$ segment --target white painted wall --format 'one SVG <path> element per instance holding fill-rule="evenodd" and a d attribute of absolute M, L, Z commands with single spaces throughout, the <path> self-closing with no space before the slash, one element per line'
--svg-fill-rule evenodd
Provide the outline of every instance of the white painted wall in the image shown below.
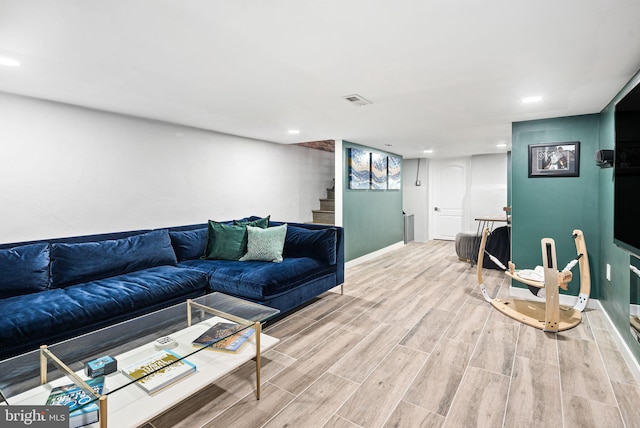
<path fill-rule="evenodd" d="M 507 216 L 503 209 L 507 204 L 507 154 L 502 154 L 481 155 L 471 156 L 471 187 L 469 192 L 470 198 L 470 218 L 472 222 L 470 230 L 476 230 L 477 224 L 473 219 L 485 216 Z"/>
<path fill-rule="evenodd" d="M 275 144 L 165 123 L 81 108 L 63 104 L 0 93 L 0 243 L 136 229 L 161 227 L 205 222 L 209 219 L 224 220 L 252 215 L 269 215 L 275 220 L 303 222 L 312 220 L 311 210 L 319 208 L 319 198 L 324 197 L 334 175 L 334 154 L 302 147 Z"/>
<path fill-rule="evenodd" d="M 469 231 L 477 231 L 477 223 L 474 219 L 483 216 L 492 215 L 506 215 L 502 209 L 507 203 L 507 153 L 479 155 L 470 157 L 470 183 L 466 193 L 468 197 L 468 213 L 464 213 L 465 223 L 462 230 Z M 421 186 L 415 186 L 418 159 L 404 159 L 403 161 L 403 211 L 414 214 L 415 228 L 414 232 L 416 241 L 425 241 L 429 239 L 428 232 L 429 227 L 428 220 L 430 212 L 428 188 L 428 173 L 430 161 L 423 158 L 420 165 L 420 176 Z"/>

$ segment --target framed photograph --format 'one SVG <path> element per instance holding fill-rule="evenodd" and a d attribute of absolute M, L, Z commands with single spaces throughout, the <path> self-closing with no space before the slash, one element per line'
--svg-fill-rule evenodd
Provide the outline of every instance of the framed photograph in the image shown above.
<path fill-rule="evenodd" d="M 550 143 L 529 145 L 529 154 L 528 177 L 579 177 L 579 154 L 580 142 L 574 141 L 572 142 Z"/>

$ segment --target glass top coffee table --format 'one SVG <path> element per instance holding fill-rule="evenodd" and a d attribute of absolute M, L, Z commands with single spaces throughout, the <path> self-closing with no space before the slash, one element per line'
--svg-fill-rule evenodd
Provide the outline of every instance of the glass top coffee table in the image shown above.
<path fill-rule="evenodd" d="M 260 324 L 279 314 L 279 310 L 215 292 L 137 318 L 12 358 L 0 362 L 0 406 L 45 406 L 54 388 L 73 384 L 84 390 L 85 399 L 80 407 L 87 412 L 86 421 L 100 419 L 88 426 L 115 427 L 137 426 L 179 403 L 206 386 L 253 359 L 256 365 L 256 398 L 260 399 L 260 355 L 277 344 L 279 340 L 262 333 Z M 238 351 L 211 350 L 241 342 L 244 336 L 244 342 Z M 103 385 L 99 394 L 88 384 L 96 380 Z M 199 338 L 204 339 L 200 346 L 191 343 Z"/>

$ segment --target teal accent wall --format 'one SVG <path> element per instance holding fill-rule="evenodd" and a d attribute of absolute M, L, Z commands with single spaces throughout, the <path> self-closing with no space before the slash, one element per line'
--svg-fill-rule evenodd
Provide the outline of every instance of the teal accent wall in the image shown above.
<path fill-rule="evenodd" d="M 397 243 L 403 241 L 402 190 L 355 190 L 349 189 L 349 148 L 357 148 L 386 155 L 401 156 L 391 153 L 343 141 L 342 161 L 343 169 L 343 223 L 345 234 L 345 261 L 349 261 Z"/>
<path fill-rule="evenodd" d="M 621 336 L 637 360 L 640 361 L 640 345 L 629 330 L 630 298 L 637 295 L 640 281 L 629 269 L 629 264 L 640 265 L 636 258 L 613 243 L 614 168 L 597 168 L 594 159 L 595 150 L 615 148 L 615 103 L 640 81 L 638 72 L 599 114 L 514 123 L 512 127 L 511 190 L 513 212 L 512 227 L 512 259 L 520 268 L 540 264 L 541 256 L 539 241 L 544 235 L 556 239 L 558 265 L 566 262 L 565 254 L 575 253 L 571 240 L 566 237 L 567 230 L 574 228 L 582 229 L 587 243 L 591 273 L 592 290 L 591 297 L 598 299 Z M 580 178 L 528 178 L 528 145 L 537 143 L 581 140 Z M 579 286 L 575 274 L 568 293 L 575 296 L 578 292 Z M 611 265 L 611 280 L 606 279 L 606 264 Z M 513 281 L 513 286 L 522 286 L 517 282 Z"/>
<path fill-rule="evenodd" d="M 602 271 L 596 280 L 601 284 L 599 300 L 618 331 L 635 356 L 636 360 L 640 361 L 640 346 L 631 334 L 629 325 L 631 286 L 636 287 L 638 281 L 630 271 L 629 266 L 632 262 L 632 255 L 613 243 L 614 168 L 607 168 L 600 171 L 598 193 L 599 199 L 600 239 Z M 615 103 L 634 86 L 640 81 L 640 72 L 617 94 L 612 101 L 600 114 L 600 130 L 599 137 L 600 149 L 615 149 Z M 606 280 L 604 267 L 608 262 L 611 266 L 611 281 Z"/>
<path fill-rule="evenodd" d="M 512 260 L 518 268 L 531 268 L 542 264 L 541 239 L 547 237 L 555 239 L 557 260 L 560 270 L 576 255 L 575 243 L 572 237 L 572 231 L 577 228 L 583 231 L 588 250 L 591 273 L 591 297 L 598 298 L 600 289 L 600 240 L 601 233 L 598 192 L 601 181 L 602 170 L 595 164 L 594 155 L 599 146 L 600 114 L 577 116 L 512 123 L 512 158 L 511 178 L 512 218 Z M 528 152 L 530 144 L 580 141 L 580 177 L 550 177 L 528 178 Z M 574 268 L 574 276 L 567 291 L 559 290 L 563 293 L 578 296 L 580 285 L 578 270 Z M 526 288 L 522 283 L 514 280 L 512 286 Z"/>

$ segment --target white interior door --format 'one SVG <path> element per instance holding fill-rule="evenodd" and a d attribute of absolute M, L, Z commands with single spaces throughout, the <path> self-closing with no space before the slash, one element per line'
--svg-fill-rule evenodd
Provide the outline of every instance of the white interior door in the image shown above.
<path fill-rule="evenodd" d="M 463 231 L 467 222 L 466 198 L 468 185 L 467 181 L 469 162 L 469 158 L 453 158 L 449 159 L 434 159 L 430 161 L 430 210 L 431 239 L 454 240 L 457 233 Z"/>

